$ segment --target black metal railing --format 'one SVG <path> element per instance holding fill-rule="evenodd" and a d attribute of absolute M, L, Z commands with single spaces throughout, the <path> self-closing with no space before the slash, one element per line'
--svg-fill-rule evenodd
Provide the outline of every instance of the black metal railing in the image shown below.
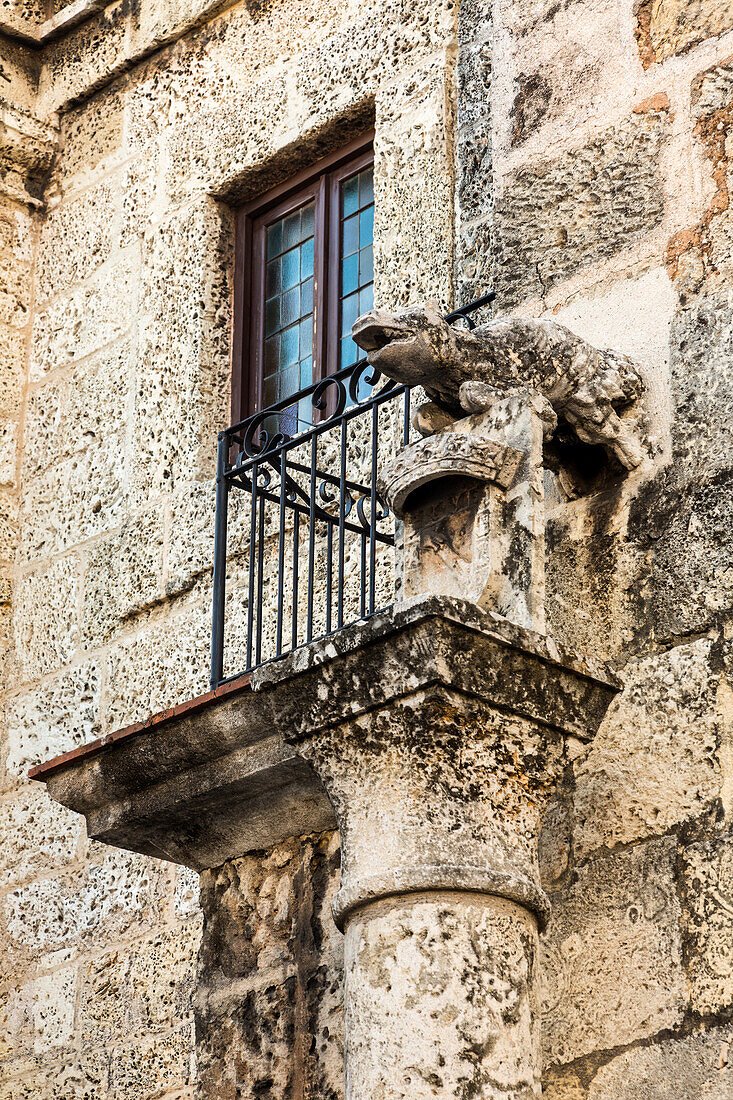
<path fill-rule="evenodd" d="M 393 596 L 394 518 L 376 489 L 379 465 L 410 439 L 410 388 L 385 378 L 362 359 L 220 433 L 218 445 L 211 668 L 212 688 L 390 606 Z M 463 319 L 472 328 L 471 313 L 493 300 L 493 292 L 444 317 L 450 323 Z M 225 665 L 231 662 L 237 671 L 225 676 Z M 227 620 L 234 626 L 227 637 Z M 227 584 L 230 563 L 234 574 Z"/>

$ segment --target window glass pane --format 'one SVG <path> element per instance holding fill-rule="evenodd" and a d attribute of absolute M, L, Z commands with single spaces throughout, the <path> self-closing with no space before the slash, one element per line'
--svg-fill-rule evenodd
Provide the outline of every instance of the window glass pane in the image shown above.
<path fill-rule="evenodd" d="M 343 182 L 341 188 L 341 263 L 339 296 L 340 300 L 340 340 L 338 366 L 343 367 L 353 364 L 362 356 L 350 336 L 351 327 L 358 316 L 373 307 L 373 213 L 374 209 L 373 188 L 373 168 L 369 166 Z M 367 390 L 359 396 L 366 396 Z"/>
<path fill-rule="evenodd" d="M 315 203 L 311 201 L 267 227 L 266 232 L 267 263 L 266 272 L 265 341 L 263 403 L 264 407 L 288 398 L 312 382 L 313 295 L 314 217 Z M 309 425 L 310 420 L 310 400 L 299 403 L 308 420 L 300 422 L 298 405 L 291 406 L 267 421 L 270 429 L 290 434 Z"/>

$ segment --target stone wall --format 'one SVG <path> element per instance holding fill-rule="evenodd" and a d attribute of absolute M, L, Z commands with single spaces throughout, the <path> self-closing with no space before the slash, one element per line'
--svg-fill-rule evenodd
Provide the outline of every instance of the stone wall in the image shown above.
<path fill-rule="evenodd" d="M 28 766 L 206 690 L 208 662 L 214 439 L 227 418 L 234 207 L 369 124 L 375 125 L 377 298 L 387 306 L 431 296 L 445 307 L 496 286 L 499 309 L 557 318 L 591 340 L 636 356 L 645 374 L 655 455 L 652 469 L 555 506 L 549 518 L 548 590 L 550 630 L 562 640 L 612 661 L 627 685 L 590 750 L 577 758 L 546 821 L 541 858 L 556 912 L 546 938 L 546 1094 L 553 1100 L 721 1098 L 730 1094 L 733 985 L 733 790 L 731 562 L 733 237 L 728 204 L 733 107 L 733 8 L 716 0 L 573 0 L 559 5 L 543 0 L 365 0 L 163 4 L 97 5 L 40 41 L 19 37 L 13 19 L 37 23 L 75 8 L 10 12 L 0 44 L 5 83 L 0 166 L 0 642 L 4 649 L 0 856 L 0 1098 L 193 1097 L 231 1097 L 340 1097 L 340 941 L 326 910 L 338 876 L 335 838 L 307 838 L 205 875 L 200 907 L 191 873 L 88 843 L 78 823 L 23 779 Z M 198 1067 L 192 1063 L 194 961 L 203 920 Z"/>

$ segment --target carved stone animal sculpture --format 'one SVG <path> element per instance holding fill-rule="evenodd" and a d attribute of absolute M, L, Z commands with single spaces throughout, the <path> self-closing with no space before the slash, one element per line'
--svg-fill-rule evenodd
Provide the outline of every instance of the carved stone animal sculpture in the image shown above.
<path fill-rule="evenodd" d="M 520 389 L 537 391 L 548 401 L 558 418 L 571 425 L 580 440 L 605 447 L 627 470 L 638 466 L 646 454 L 637 416 L 620 417 L 617 410 L 630 406 L 639 396 L 643 385 L 637 368 L 630 358 L 610 350 L 599 350 L 569 330 L 549 320 L 508 317 L 493 320 L 470 331 L 447 324 L 432 303 L 393 313 L 374 309 L 357 319 L 352 330 L 353 339 L 368 355 L 369 362 L 388 377 L 410 385 L 421 385 L 432 400 L 453 414 L 474 410 L 490 401 L 492 392 L 498 396 Z"/>

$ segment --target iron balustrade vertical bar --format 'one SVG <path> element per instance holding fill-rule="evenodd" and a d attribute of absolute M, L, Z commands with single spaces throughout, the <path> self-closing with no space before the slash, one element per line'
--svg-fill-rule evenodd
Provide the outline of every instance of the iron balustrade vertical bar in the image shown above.
<path fill-rule="evenodd" d="M 211 687 L 216 688 L 223 678 L 225 615 L 228 493 L 229 488 L 226 476 L 229 445 L 228 433 L 224 432 L 219 435 L 217 451 L 217 466 L 213 589 L 212 628 L 212 644 L 210 678 Z"/>
<path fill-rule="evenodd" d="M 376 579 L 375 573 L 376 563 L 377 473 L 378 441 L 378 407 L 375 402 L 372 407 L 372 449 L 371 472 L 370 525 L 369 556 L 369 613 L 373 614 L 375 607 Z"/>
<path fill-rule="evenodd" d="M 256 537 L 257 527 L 257 484 L 259 473 L 259 464 L 255 463 L 251 472 L 251 492 L 249 558 L 247 632 L 247 644 L 246 655 L 248 672 L 252 667 L 255 594 L 256 551 L 257 541 Z M 265 502 L 263 498 L 260 508 L 264 509 Z"/>
<path fill-rule="evenodd" d="M 337 629 L 342 629 L 344 620 L 344 575 L 345 553 L 345 505 L 346 483 L 346 459 L 347 425 L 346 420 L 341 419 L 340 445 L 339 514 L 338 578 L 337 583 Z"/>
<path fill-rule="evenodd" d="M 409 442 L 410 426 L 410 398 L 411 390 L 407 388 L 404 394 L 404 409 L 403 432 L 403 445 L 407 446 Z"/>
<path fill-rule="evenodd" d="M 328 636 L 332 631 L 332 598 L 333 600 L 332 585 L 333 553 L 333 524 L 327 521 L 326 546 L 326 611 L 325 632 Z"/>
<path fill-rule="evenodd" d="M 258 548 L 257 591 L 257 613 L 256 620 L 257 624 L 255 644 L 255 657 L 257 666 L 261 663 L 262 657 L 263 596 L 264 549 L 265 529 L 265 513 L 266 501 L 264 496 L 260 502 L 258 522 Z"/>
<path fill-rule="evenodd" d="M 294 514 L 293 527 L 293 564 L 292 568 L 293 574 L 293 600 L 291 634 L 292 650 L 298 647 L 298 599 L 299 577 L 299 541 L 300 513 L 297 509 Z M 309 583 L 312 585 L 312 576 Z"/>
<path fill-rule="evenodd" d="M 366 618 L 366 605 L 367 583 L 366 571 L 367 565 L 367 535 L 364 531 L 360 537 L 361 544 L 360 551 L 360 616 L 362 619 Z"/>
<path fill-rule="evenodd" d="M 276 656 L 280 656 L 282 651 L 283 607 L 284 583 L 285 522 L 285 489 L 286 467 L 286 454 L 284 446 L 280 452 L 280 480 L 279 513 L 278 560 L 277 616 L 276 621 Z"/>
<path fill-rule="evenodd" d="M 309 507 L 308 574 L 307 607 L 306 642 L 310 642 L 313 637 L 313 614 L 315 559 L 315 519 L 317 468 L 317 444 L 318 436 L 314 434 L 311 439 L 311 455 Z"/>

